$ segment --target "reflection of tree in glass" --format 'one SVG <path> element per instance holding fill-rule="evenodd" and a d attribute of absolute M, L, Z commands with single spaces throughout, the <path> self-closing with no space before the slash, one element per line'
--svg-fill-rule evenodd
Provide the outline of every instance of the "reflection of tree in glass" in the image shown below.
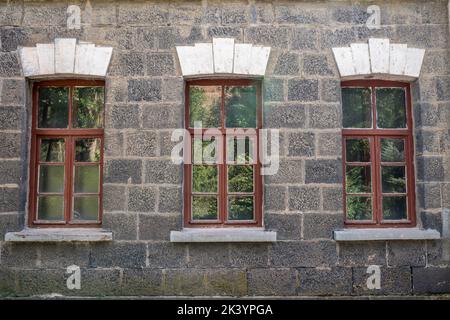
<path fill-rule="evenodd" d="M 346 161 L 349 162 L 369 162 L 370 160 L 370 149 L 369 140 L 367 139 L 347 139 L 346 142 Z"/>
<path fill-rule="evenodd" d="M 376 90 L 377 112 L 377 124 L 379 128 L 405 128 L 406 126 L 405 91 L 401 88 L 381 88 Z"/>
<path fill-rule="evenodd" d="M 253 192 L 253 166 L 242 166 L 238 165 L 236 166 L 228 166 L 228 190 L 231 192 Z"/>
<path fill-rule="evenodd" d="M 348 166 L 346 169 L 346 189 L 347 193 L 367 193 L 371 191 L 371 172 L 370 174 L 371 166 Z"/>
<path fill-rule="evenodd" d="M 81 128 L 99 128 L 103 127 L 103 117 L 104 95 L 104 87 L 79 87 L 74 89 L 73 106 L 73 121 L 74 127 Z"/>
<path fill-rule="evenodd" d="M 234 197 L 229 200 L 229 219 L 232 220 L 252 220 L 253 218 L 253 197 Z"/>
<path fill-rule="evenodd" d="M 76 162 L 96 162 L 100 161 L 100 139 L 78 139 L 75 146 L 76 158 Z"/>
<path fill-rule="evenodd" d="M 368 128 L 372 127 L 371 118 L 371 92 L 369 88 L 343 88 L 342 91 L 343 119 L 343 124 L 344 128 Z"/>
<path fill-rule="evenodd" d="M 382 167 L 382 189 L 384 193 L 402 193 L 406 192 L 405 183 L 405 171 L 404 167 L 392 166 L 388 167 Z"/>
<path fill-rule="evenodd" d="M 252 86 L 234 86 L 232 87 L 226 87 L 225 90 L 226 122 L 226 127 L 231 128 L 256 128 L 256 87 Z"/>
<path fill-rule="evenodd" d="M 43 87 L 39 89 L 38 122 L 38 128 L 66 128 L 68 124 L 68 88 L 60 87 Z"/>
<path fill-rule="evenodd" d="M 204 128 L 218 127 L 220 126 L 219 119 L 220 119 L 221 87 L 213 87 L 191 86 L 189 91 L 190 115 L 190 126 L 193 127 L 196 121 L 201 121 Z"/>
<path fill-rule="evenodd" d="M 371 197 L 359 197 L 347 196 L 346 204 L 346 208 L 347 216 L 349 220 L 372 220 L 371 211 Z"/>
<path fill-rule="evenodd" d="M 382 161 L 387 162 L 399 162 L 404 161 L 404 144 L 403 140 L 399 139 L 382 139 L 381 142 L 381 157 Z"/>
<path fill-rule="evenodd" d="M 192 188 L 193 192 L 217 192 L 217 166 L 193 166 L 193 177 Z"/>
<path fill-rule="evenodd" d="M 383 197 L 383 219 L 388 220 L 397 220 L 406 219 L 406 197 Z"/>
<path fill-rule="evenodd" d="M 210 197 L 194 196 L 192 205 L 193 211 L 193 218 L 196 220 L 217 219 L 217 202 L 216 197 Z"/>

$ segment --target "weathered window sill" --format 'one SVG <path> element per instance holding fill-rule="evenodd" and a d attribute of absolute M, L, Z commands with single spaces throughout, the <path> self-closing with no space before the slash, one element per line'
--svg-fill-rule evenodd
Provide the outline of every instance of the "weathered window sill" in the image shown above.
<path fill-rule="evenodd" d="M 93 242 L 112 241 L 112 232 L 104 229 L 82 228 L 75 228 L 71 229 L 67 228 L 28 228 L 18 232 L 10 232 L 5 235 L 5 241 L 12 242 Z"/>
<path fill-rule="evenodd" d="M 277 233 L 273 231 L 266 231 L 261 228 L 216 228 L 212 229 L 202 228 L 186 228 L 180 231 L 171 231 L 170 236 L 170 241 L 173 242 L 275 242 L 277 237 Z"/>
<path fill-rule="evenodd" d="M 368 228 L 364 229 L 356 229 L 334 230 L 334 239 L 337 241 L 366 241 L 389 240 L 427 240 L 440 239 L 440 233 L 436 230 L 431 229 L 407 228 L 387 228 L 371 229 Z"/>

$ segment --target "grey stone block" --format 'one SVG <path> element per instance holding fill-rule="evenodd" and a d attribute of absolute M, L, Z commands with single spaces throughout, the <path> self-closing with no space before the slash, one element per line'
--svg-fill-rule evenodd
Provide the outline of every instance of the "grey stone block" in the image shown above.
<path fill-rule="evenodd" d="M 324 129 L 337 129 L 342 127 L 341 122 L 341 113 L 339 105 L 313 105 L 309 107 L 309 119 L 310 117 L 309 125 L 311 128 Z"/>
<path fill-rule="evenodd" d="M 423 183 L 417 185 L 417 197 L 419 201 L 419 206 L 424 209 L 441 208 L 441 188 L 440 184 L 430 183 L 421 184 Z"/>
<path fill-rule="evenodd" d="M 249 27 L 244 30 L 245 41 L 251 43 L 259 45 L 265 45 L 270 46 L 275 48 L 286 49 L 289 43 L 289 29 L 285 27 L 263 26 L 257 26 L 253 27 Z"/>
<path fill-rule="evenodd" d="M 243 25 L 248 24 L 249 20 L 249 14 L 246 6 L 232 6 L 226 5 L 222 7 L 221 22 L 224 25 Z"/>
<path fill-rule="evenodd" d="M 148 244 L 148 257 L 147 255 L 148 267 L 153 268 L 185 268 L 187 265 L 187 245 L 185 244 L 164 242 L 152 242 Z"/>
<path fill-rule="evenodd" d="M 195 2 L 189 2 L 185 4 L 183 3 L 179 3 L 170 5 L 169 10 L 169 20 L 172 24 L 177 25 L 187 25 L 198 24 L 202 23 L 205 12 L 204 7 L 201 6 L 201 3 Z"/>
<path fill-rule="evenodd" d="M 442 190 L 442 204 L 444 208 L 450 208 L 450 183 L 443 183 L 445 184 L 441 184 Z"/>
<path fill-rule="evenodd" d="M 290 132 L 288 138 L 289 136 L 288 143 L 288 156 L 302 156 L 309 157 L 314 156 L 315 152 L 315 134 L 311 132 Z"/>
<path fill-rule="evenodd" d="M 159 187 L 159 192 L 158 213 L 182 213 L 182 206 L 183 202 L 182 195 L 182 191 L 181 187 Z"/>
<path fill-rule="evenodd" d="M 112 211 L 124 211 L 126 206 L 126 194 L 124 186 L 119 186 L 104 184 L 103 187 L 103 210 L 107 212 Z"/>
<path fill-rule="evenodd" d="M 442 157 L 436 157 L 417 157 L 416 161 L 417 173 L 417 177 L 419 181 L 431 182 L 434 181 L 443 181 L 444 177 L 444 170 Z"/>
<path fill-rule="evenodd" d="M 21 128 L 22 113 L 23 114 L 24 114 L 24 110 L 20 107 L 0 107 L 0 124 L 2 129 L 5 130 L 11 129 L 16 130 Z"/>
<path fill-rule="evenodd" d="M 302 211 L 300 212 L 309 211 L 315 211 L 320 209 L 320 189 L 316 187 L 300 186 L 296 187 L 288 187 L 289 195 L 288 202 L 290 211 Z"/>
<path fill-rule="evenodd" d="M 440 133 L 421 130 L 417 130 L 416 133 L 416 155 L 421 155 L 424 153 L 439 153 L 440 151 L 440 141 L 441 135 Z"/>
<path fill-rule="evenodd" d="M 181 166 L 172 163 L 171 160 L 147 160 L 145 163 L 146 170 L 145 175 L 145 183 L 156 183 L 175 184 L 179 184 L 181 181 Z"/>
<path fill-rule="evenodd" d="M 168 241 L 170 237 L 170 231 L 175 230 L 181 230 L 181 216 L 171 215 L 157 215 L 139 214 L 139 240 L 164 240 Z"/>
<path fill-rule="evenodd" d="M 104 151 L 104 155 L 107 157 L 112 156 L 112 157 L 116 156 L 120 156 L 123 155 L 123 150 L 124 140 L 123 133 L 115 131 L 111 131 L 107 130 L 105 132 Z"/>
<path fill-rule="evenodd" d="M 314 101 L 319 99 L 318 92 L 318 80 L 308 79 L 292 79 L 288 81 L 288 100 L 293 101 Z"/>
<path fill-rule="evenodd" d="M 174 295 L 193 296 L 200 296 L 205 294 L 206 271 L 202 269 L 167 269 L 164 273 L 164 294 L 172 296 Z"/>
<path fill-rule="evenodd" d="M 242 35 L 243 33 L 241 28 L 240 27 L 220 26 L 211 26 L 213 27 L 208 27 L 207 32 L 209 38 L 220 37 L 230 37 L 235 39 L 236 40 L 242 40 Z"/>
<path fill-rule="evenodd" d="M 329 76 L 334 74 L 333 68 L 331 67 L 329 62 L 327 56 L 323 54 L 306 54 L 303 58 L 303 72 L 308 75 L 314 75 Z"/>
<path fill-rule="evenodd" d="M 297 291 L 297 295 L 323 296 L 350 295 L 352 291 L 352 272 L 351 268 L 343 268 L 337 267 L 329 269 L 305 268 L 301 268 L 297 269 L 298 273 L 299 285 Z"/>
<path fill-rule="evenodd" d="M 21 106 L 22 108 L 25 101 L 25 80 L 7 79 L 3 79 L 1 86 L 2 86 L 0 91 L 1 95 L 1 104 L 8 106 Z"/>
<path fill-rule="evenodd" d="M 339 132 L 334 132 L 332 133 L 318 133 L 318 148 L 317 152 L 319 156 L 331 156 L 342 157 L 342 141 L 341 136 Z"/>
<path fill-rule="evenodd" d="M 0 161 L 0 184 L 20 184 L 21 180 L 21 172 L 22 166 L 20 161 L 12 160 L 2 160 L 4 161 Z"/>
<path fill-rule="evenodd" d="M 440 212 L 431 212 L 424 211 L 420 212 L 420 218 L 422 222 L 422 227 L 425 229 L 432 229 L 440 231 L 442 230 L 442 217 Z"/>
<path fill-rule="evenodd" d="M 339 80 L 331 79 L 321 79 L 320 82 L 320 94 L 321 100 L 322 100 L 326 102 L 340 102 L 341 98 L 341 89 L 340 82 Z"/>
<path fill-rule="evenodd" d="M 128 80 L 128 101 L 141 101 L 154 102 L 162 100 L 161 79 L 153 79 L 149 80 L 145 79 L 135 79 L 131 80 Z"/>
<path fill-rule="evenodd" d="M 150 4 L 144 3 L 123 3 L 118 5 L 118 23 L 121 25 L 163 25 L 169 22 L 169 11 L 167 6 L 158 6 Z"/>
<path fill-rule="evenodd" d="M 193 268 L 212 268 L 229 267 L 231 263 L 230 262 L 230 257 L 228 248 L 221 243 L 192 243 L 189 245 L 188 262 L 188 267 Z"/>
<path fill-rule="evenodd" d="M 281 5 L 275 7 L 275 13 L 277 22 L 281 24 L 320 24 L 328 22 L 328 16 L 327 11 L 329 10 L 324 7 L 323 8 L 315 7 L 309 7 L 287 5 L 285 6 Z"/>
<path fill-rule="evenodd" d="M 318 47 L 318 37 L 319 33 L 316 29 L 302 28 L 293 28 L 291 36 L 291 49 L 296 50 L 316 50 Z"/>
<path fill-rule="evenodd" d="M 16 283 L 15 279 L 16 277 L 15 272 L 16 271 L 8 268 L 0 268 L 0 298 L 12 296 L 14 296 L 16 292 Z"/>
<path fill-rule="evenodd" d="M 20 222 L 20 217 L 17 213 L 14 213 L 10 214 L 1 214 L 0 217 L 0 239 L 4 239 L 5 234 L 8 232 L 19 231 L 21 227 Z"/>
<path fill-rule="evenodd" d="M 19 63 L 18 56 L 14 53 L 0 53 L 0 76 L 3 77 L 7 77 L 20 76 L 21 74 L 21 69 Z"/>
<path fill-rule="evenodd" d="M 273 244 L 269 249 L 269 262 L 271 266 L 280 267 L 315 267 L 334 266 L 337 261 L 336 245 L 334 241 L 322 240 L 320 241 L 304 241 L 292 242 L 294 241 L 284 242 L 280 241 Z"/>
<path fill-rule="evenodd" d="M 264 100 L 267 101 L 283 101 L 284 99 L 284 79 L 270 78 L 269 79 L 265 79 L 263 84 L 264 96 Z"/>
<path fill-rule="evenodd" d="M 67 277 L 65 274 L 65 270 L 61 269 L 23 269 L 16 273 L 16 281 L 17 285 L 15 295 L 20 296 L 32 296 L 50 294 L 58 293 L 61 294 L 65 293 L 70 295 L 70 291 L 66 288 L 66 281 Z"/>
<path fill-rule="evenodd" d="M 386 266 L 386 245 L 384 241 L 378 241 L 376 242 L 359 242 L 343 243 L 339 243 L 339 266 L 366 266 L 373 265 Z"/>
<path fill-rule="evenodd" d="M 450 293 L 450 267 L 445 268 L 429 267 L 427 268 L 412 268 L 413 288 L 413 292 L 416 294 L 431 294 L 442 293 L 446 294 Z"/>
<path fill-rule="evenodd" d="M 367 289 L 367 279 L 374 273 L 367 273 L 367 268 L 353 268 L 353 292 L 357 295 L 406 295 L 411 294 L 411 271 L 409 267 L 389 268 L 381 267 L 381 276 L 380 289 Z"/>
<path fill-rule="evenodd" d="M 264 267 L 268 266 L 268 245 L 264 243 L 230 243 L 230 262 L 232 267 L 245 268 L 255 268 Z"/>
<path fill-rule="evenodd" d="M 159 136 L 159 148 L 160 156 L 171 156 L 172 150 L 175 145 L 182 141 L 181 139 L 177 141 L 173 142 L 171 141 L 172 131 L 160 131 L 158 132 Z"/>
<path fill-rule="evenodd" d="M 333 20 L 339 23 L 355 25 L 356 24 L 365 24 L 370 15 L 366 11 L 366 7 L 358 5 L 354 5 L 352 6 L 341 6 L 337 7 L 332 10 L 332 16 Z"/>
<path fill-rule="evenodd" d="M 443 239 L 439 240 L 433 240 L 427 241 L 426 245 L 427 257 L 427 266 L 450 266 L 450 239 Z"/>
<path fill-rule="evenodd" d="M 275 14 L 273 8 L 273 4 L 271 3 L 255 3 L 255 4 L 251 6 L 251 9 L 252 15 L 256 16 L 257 23 L 258 22 L 264 24 L 270 24 L 274 22 L 275 18 Z"/>
<path fill-rule="evenodd" d="M 4 242 L 1 247 L 1 261 L 2 267 L 19 268 L 33 268 L 37 266 L 38 252 L 38 245 L 34 244 L 12 243 Z"/>
<path fill-rule="evenodd" d="M 425 266 L 426 262 L 426 250 L 424 241 L 415 241 L 411 242 L 403 241 L 387 241 L 387 263 L 389 267 L 396 266 Z"/>
<path fill-rule="evenodd" d="M 127 133 L 127 142 L 126 155 L 144 157 L 152 157 L 156 156 L 157 148 L 157 133 L 150 131 L 136 131 L 138 132 Z"/>
<path fill-rule="evenodd" d="M 156 32 L 156 36 L 158 44 L 158 48 L 163 50 L 170 49 L 177 45 L 190 45 L 196 42 L 200 42 L 205 40 L 202 28 L 199 26 L 187 26 L 182 28 L 170 27 L 159 27 Z"/>
<path fill-rule="evenodd" d="M 273 175 L 266 176 L 267 183 L 271 184 L 284 183 L 282 184 L 291 183 L 302 183 L 304 179 L 303 178 L 303 164 L 302 160 L 290 160 L 280 159 L 279 169 L 277 173 Z"/>
<path fill-rule="evenodd" d="M 221 270 L 210 270 L 206 272 L 206 281 L 205 294 L 211 296 L 231 296 L 238 297 L 242 296 L 247 295 L 247 274 L 245 270 L 229 269 L 223 269 Z"/>
<path fill-rule="evenodd" d="M 90 251 L 90 247 L 88 244 L 76 243 L 42 243 L 37 248 L 39 251 L 39 267 L 52 269 L 53 268 L 60 268 L 64 269 L 72 265 L 76 265 L 80 267 L 89 267 Z"/>
<path fill-rule="evenodd" d="M 427 48 L 441 48 L 446 46 L 446 36 L 443 27 L 439 25 L 397 25 L 397 37 L 412 47 Z"/>
<path fill-rule="evenodd" d="M 163 285 L 162 281 L 163 277 L 161 270 L 151 269 L 123 269 L 123 276 L 120 288 L 121 295 L 128 296 L 158 296 L 162 294 L 163 290 Z"/>
<path fill-rule="evenodd" d="M 282 52 L 278 57 L 274 70 L 274 74 L 277 75 L 298 75 L 300 72 L 299 58 L 297 54 L 293 53 L 286 52 Z"/>
<path fill-rule="evenodd" d="M 318 239 L 323 238 L 332 239 L 333 235 L 333 231 L 337 229 L 342 229 L 344 225 L 344 218 L 342 214 L 329 214 L 323 213 L 319 214 L 305 213 L 303 216 L 303 236 L 305 240 L 312 239 Z"/>
<path fill-rule="evenodd" d="M 268 211 L 284 211 L 286 208 L 286 200 L 287 188 L 283 186 L 277 186 L 265 185 L 264 192 L 264 209 Z"/>
<path fill-rule="evenodd" d="M 290 296 L 295 294 L 296 286 L 296 272 L 292 269 L 285 269 L 263 268 L 261 269 L 250 269 L 248 272 L 248 294 L 252 296 Z"/>
<path fill-rule="evenodd" d="M 340 183 L 342 180 L 342 166 L 340 160 L 305 160 L 305 183 Z"/>
<path fill-rule="evenodd" d="M 17 188 L 0 188 L 0 212 L 15 212 L 20 210 L 19 197 L 19 189 Z"/>
<path fill-rule="evenodd" d="M 304 105 L 294 104 L 287 104 L 285 105 L 273 105 L 265 107 L 264 118 L 264 125 L 269 128 L 304 128 L 306 120 L 306 108 Z"/>
<path fill-rule="evenodd" d="M 17 133 L 0 132 L 0 158 L 16 158 L 20 157 L 21 145 L 21 135 Z"/>
<path fill-rule="evenodd" d="M 116 212 L 114 213 L 103 214 L 103 219 L 102 224 L 103 228 L 113 230 L 113 240 L 137 240 L 137 215 L 132 213 L 126 213 Z"/>
<path fill-rule="evenodd" d="M 96 296 L 100 297 L 105 296 L 117 296 L 121 294 L 120 287 L 121 271 L 117 269 L 109 269 L 90 268 L 86 269 L 81 269 L 81 290 L 72 290 L 70 291 L 65 288 L 66 295 L 83 296 Z M 65 279 L 61 282 L 65 285 L 67 276 L 69 275 L 65 275 Z"/>
<path fill-rule="evenodd" d="M 16 26 L 21 24 L 21 21 L 23 12 L 22 8 L 22 4 L 21 2 L 17 2 L 13 1 L 15 2 L 3 3 L 0 7 L 0 24 L 3 25 L 16 25 Z"/>
<path fill-rule="evenodd" d="M 128 210 L 136 212 L 154 212 L 155 210 L 157 194 L 157 191 L 156 187 L 149 187 L 133 186 L 129 188 L 128 203 Z"/>
<path fill-rule="evenodd" d="M 138 105 L 130 105 L 128 106 L 113 106 L 111 110 L 111 126 L 116 129 L 131 128 L 140 128 L 140 111 Z"/>
<path fill-rule="evenodd" d="M 319 39 L 319 45 L 321 49 L 325 49 L 329 50 L 329 48 L 338 47 L 342 47 L 347 46 L 351 43 L 355 41 L 356 36 L 355 29 L 346 27 L 347 28 L 341 28 L 333 30 L 323 30 Z"/>
<path fill-rule="evenodd" d="M 283 213 L 279 214 L 271 213 L 266 212 L 264 222 L 267 230 L 277 231 L 277 240 L 301 240 L 301 230 L 302 226 L 301 219 L 302 219 L 300 214 L 289 214 Z"/>
<path fill-rule="evenodd" d="M 441 75 L 448 74 L 450 62 L 448 55 L 444 55 L 439 51 L 429 51 L 424 57 L 422 67 L 422 71 L 424 74 L 437 75 Z"/>
<path fill-rule="evenodd" d="M 440 101 L 449 101 L 450 99 L 450 77 L 446 76 L 447 77 L 440 77 L 436 79 L 436 84 L 437 100 Z"/>
<path fill-rule="evenodd" d="M 342 212 L 343 206 L 343 187 L 339 187 L 335 188 L 322 188 L 323 208 L 323 210 L 327 211 Z"/>
<path fill-rule="evenodd" d="M 140 160 L 112 159 L 114 160 L 106 160 L 106 166 L 105 183 L 127 183 L 130 179 L 130 183 L 137 184 L 141 183 L 142 165 L 142 161 Z"/>
<path fill-rule="evenodd" d="M 162 95 L 163 101 L 171 101 L 180 102 L 183 100 L 184 94 L 184 83 L 183 78 L 179 77 L 175 78 L 169 78 L 165 77 L 163 80 L 162 87 Z"/>
<path fill-rule="evenodd" d="M 144 64 L 144 54 L 137 52 L 127 52 L 125 53 L 119 53 L 117 60 L 118 60 L 116 64 L 112 63 L 113 70 L 113 74 L 117 74 L 119 76 L 143 76 L 145 71 Z"/>
<path fill-rule="evenodd" d="M 146 65 L 147 75 L 151 76 L 174 75 L 175 71 L 174 64 L 174 59 L 172 54 L 162 53 L 153 53 L 147 54 L 146 61 Z"/>
<path fill-rule="evenodd" d="M 437 125 L 440 118 L 439 108 L 437 104 L 426 103 L 422 102 L 423 103 L 415 103 L 414 113 L 415 127 L 428 126 L 432 126 L 432 127 Z"/>
<path fill-rule="evenodd" d="M 171 129 L 180 128 L 181 126 L 182 108 L 180 104 L 167 105 L 152 105 L 143 107 L 143 116 L 142 120 L 144 128 L 153 129 Z"/>
<path fill-rule="evenodd" d="M 144 243 L 128 242 L 121 242 L 117 243 L 91 243 L 91 254 L 90 267 L 111 268 L 115 267 L 130 268 L 135 268 L 144 267 L 146 263 L 146 248 Z"/>

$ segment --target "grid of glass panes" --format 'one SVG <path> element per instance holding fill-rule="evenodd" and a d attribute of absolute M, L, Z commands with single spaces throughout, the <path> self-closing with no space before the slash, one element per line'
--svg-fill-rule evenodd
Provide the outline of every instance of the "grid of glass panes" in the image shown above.
<path fill-rule="evenodd" d="M 192 143 L 192 157 L 190 195 L 190 204 L 189 223 L 236 223 L 255 222 L 256 192 L 255 184 L 256 166 L 255 150 L 256 150 L 255 136 L 238 135 L 225 137 L 227 129 L 254 129 L 253 133 L 257 132 L 258 119 L 257 110 L 257 87 L 253 85 L 188 85 L 189 102 L 189 128 L 192 132 L 217 130 L 220 139 L 205 135 L 201 138 L 193 138 Z"/>
<path fill-rule="evenodd" d="M 83 224 L 90 223 L 99 224 L 101 217 L 101 185 L 104 100 L 104 87 L 96 85 L 76 85 L 77 81 L 56 81 L 49 84 L 36 84 L 35 91 L 37 105 L 35 109 L 35 117 L 33 121 L 33 139 L 36 150 L 37 164 L 32 168 L 36 175 L 36 187 L 32 186 L 32 190 L 36 188 L 35 199 L 30 202 L 36 206 L 29 211 L 33 214 L 30 222 L 40 224 Z"/>
<path fill-rule="evenodd" d="M 344 191 L 346 218 L 347 223 L 366 224 L 378 224 L 407 223 L 411 222 L 408 203 L 410 199 L 408 183 L 409 160 L 407 152 L 411 137 L 410 123 L 408 119 L 407 91 L 405 86 L 398 87 L 378 86 L 359 87 L 350 85 L 342 87 L 344 157 L 345 165 Z"/>

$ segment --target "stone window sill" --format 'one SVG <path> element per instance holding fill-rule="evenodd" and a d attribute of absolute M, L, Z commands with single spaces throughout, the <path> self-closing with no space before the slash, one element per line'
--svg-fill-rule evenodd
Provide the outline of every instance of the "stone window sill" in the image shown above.
<path fill-rule="evenodd" d="M 439 231 L 431 229 L 407 228 L 386 228 L 370 229 L 367 228 L 363 229 L 356 229 L 334 230 L 334 239 L 339 242 L 348 241 L 361 241 L 394 240 L 427 240 L 440 239 L 440 235 Z"/>
<path fill-rule="evenodd" d="M 185 228 L 180 231 L 171 231 L 170 236 L 170 241 L 173 242 L 247 242 L 275 242 L 277 237 L 277 233 L 273 231 L 266 231 L 261 228 L 213 228 Z"/>
<path fill-rule="evenodd" d="M 10 232 L 5 235 L 5 241 L 10 242 L 93 242 L 112 241 L 112 232 L 104 229 L 82 228 L 75 228 L 71 229 L 67 228 L 27 228 L 18 232 Z"/>

